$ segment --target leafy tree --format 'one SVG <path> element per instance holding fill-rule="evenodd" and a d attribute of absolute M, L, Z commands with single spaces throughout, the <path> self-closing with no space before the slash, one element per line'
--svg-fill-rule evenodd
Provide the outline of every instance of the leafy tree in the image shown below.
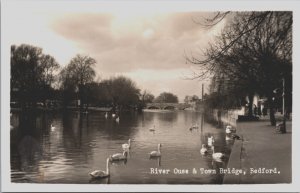
<path fill-rule="evenodd" d="M 197 95 L 192 95 L 194 96 L 185 96 L 184 102 L 187 103 L 191 101 L 194 102 L 200 99 L 199 98 Z"/>
<path fill-rule="evenodd" d="M 158 103 L 178 103 L 178 97 L 175 95 L 171 93 L 165 92 L 161 93 L 158 97 L 156 97 L 154 101 Z"/>
<path fill-rule="evenodd" d="M 60 67 L 59 65 L 53 57 L 49 55 L 42 55 L 41 60 L 40 58 L 40 63 L 42 70 L 42 75 L 41 73 L 42 78 L 42 82 L 41 80 L 43 92 L 41 92 L 41 97 L 45 104 L 45 102 L 47 98 L 53 98 L 54 96 L 53 84 L 56 82 L 56 77 L 55 75 Z"/>
<path fill-rule="evenodd" d="M 25 104 L 35 106 L 37 101 L 43 100 L 47 97 L 47 93 L 52 89 L 51 84 L 55 81 L 54 76 L 54 71 L 58 69 L 59 65 L 52 56 L 46 55 L 42 53 L 42 49 L 31 45 L 21 44 L 23 45 L 17 46 L 15 45 L 11 46 L 11 96 L 12 100 L 20 101 L 22 108 L 24 108 Z"/>
<path fill-rule="evenodd" d="M 92 58 L 88 56 L 78 55 L 80 54 L 77 55 L 71 59 L 70 63 L 61 71 L 60 76 L 61 84 L 61 88 L 64 89 L 66 96 L 65 101 L 67 101 L 73 98 L 74 100 L 74 93 L 78 93 L 78 96 L 80 100 L 80 108 L 82 111 L 83 107 L 83 103 L 87 103 L 86 94 L 87 90 L 85 85 L 92 82 L 96 74 L 93 68 L 93 67 L 96 63 L 95 59 Z"/>
<path fill-rule="evenodd" d="M 112 102 L 113 106 L 119 110 L 121 110 L 124 108 L 128 108 L 133 106 L 139 103 L 140 93 L 140 89 L 138 89 L 135 83 L 130 79 L 126 77 L 122 76 L 118 76 L 110 79 L 105 82 L 105 83 L 107 87 L 107 91 L 109 98 Z"/>

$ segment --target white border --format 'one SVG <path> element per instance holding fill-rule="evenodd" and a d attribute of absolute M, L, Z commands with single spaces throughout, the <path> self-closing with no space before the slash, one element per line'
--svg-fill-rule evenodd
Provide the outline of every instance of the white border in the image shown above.
<path fill-rule="evenodd" d="M 263 191 L 268 192 L 273 191 L 277 192 L 300 191 L 299 180 L 299 153 L 299 140 L 297 139 L 299 135 L 299 103 L 297 100 L 299 97 L 299 90 L 296 86 L 300 76 L 296 77 L 299 70 L 299 66 L 300 24 L 300 1 L 282 1 L 284 0 L 270 1 L 266 0 L 260 1 L 250 1 L 246 0 L 240 1 L 207 1 L 203 0 L 193 1 L 169 1 L 165 0 L 139 1 L 120 0 L 108 1 L 95 1 L 52 1 L 51 3 L 56 3 L 62 6 L 83 6 L 87 4 L 93 4 L 100 3 L 101 7 L 99 11 L 111 7 L 125 6 L 129 9 L 158 9 L 163 10 L 168 7 L 168 10 L 177 11 L 225 11 L 229 10 L 234 11 L 246 11 L 254 10 L 259 11 L 268 10 L 293 11 L 294 24 L 293 41 L 293 73 L 294 77 L 293 100 L 293 125 L 292 136 L 293 140 L 292 157 L 292 165 L 293 173 L 292 184 L 251 185 L 97 185 L 57 184 L 53 185 L 49 184 L 14 184 L 10 182 L 10 148 L 9 113 L 10 109 L 9 105 L 10 87 L 10 46 L 8 40 L 10 33 L 5 27 L 9 25 L 9 19 L 7 16 L 7 9 L 22 1 L 3 1 L 1 3 L 1 191 L 10 192 L 41 192 L 45 191 L 60 192 L 64 191 L 83 192 L 97 192 L 101 191 L 106 192 L 118 191 L 122 192 L 135 191 L 143 192 L 156 191 L 164 192 L 168 191 L 181 192 L 189 191 L 190 192 L 197 192 L 201 191 L 208 192 L 221 192 L 225 191 L 236 192 L 242 192 Z M 45 3 L 49 3 L 48 1 L 25 1 L 33 4 Z"/>

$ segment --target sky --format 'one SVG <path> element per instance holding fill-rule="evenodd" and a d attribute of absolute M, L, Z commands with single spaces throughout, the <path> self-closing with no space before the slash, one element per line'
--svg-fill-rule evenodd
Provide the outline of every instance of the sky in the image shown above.
<path fill-rule="evenodd" d="M 177 95 L 181 101 L 188 95 L 198 95 L 201 99 L 201 86 L 203 82 L 207 93 L 209 81 L 188 80 L 196 66 L 187 63 L 185 59 L 185 53 L 202 57 L 202 52 L 226 24 L 226 19 L 212 28 L 205 28 L 196 22 L 209 17 L 213 13 L 194 11 L 185 11 L 156 7 L 143 7 L 135 8 L 136 4 L 128 4 L 124 6 L 108 5 L 103 2 L 82 4 L 63 1 L 23 3 L 19 2 L 11 5 L 9 15 L 10 19 L 10 37 L 9 41 L 11 45 L 18 45 L 25 43 L 43 48 L 43 52 L 53 56 L 61 66 L 65 66 L 77 54 L 88 55 L 96 60 L 95 71 L 99 80 L 119 75 L 123 75 L 131 78 L 141 90 L 145 90 L 157 96 L 162 92 L 170 92 Z"/>

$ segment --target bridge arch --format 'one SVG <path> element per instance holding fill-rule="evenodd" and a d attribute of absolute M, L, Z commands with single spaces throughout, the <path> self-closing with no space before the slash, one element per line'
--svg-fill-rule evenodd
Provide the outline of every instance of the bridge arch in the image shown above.
<path fill-rule="evenodd" d="M 191 106 L 185 106 L 180 109 L 181 110 L 188 110 L 192 108 Z"/>
<path fill-rule="evenodd" d="M 150 106 L 146 109 L 161 109 L 159 107 L 155 106 Z"/>
<path fill-rule="evenodd" d="M 162 109 L 167 110 L 175 110 L 177 108 L 174 106 L 166 106 Z"/>

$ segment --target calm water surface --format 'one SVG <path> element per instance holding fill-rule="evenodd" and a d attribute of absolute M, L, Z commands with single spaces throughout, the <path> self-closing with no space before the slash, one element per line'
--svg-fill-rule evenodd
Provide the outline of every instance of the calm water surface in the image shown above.
<path fill-rule="evenodd" d="M 110 116 L 106 119 L 103 112 L 91 112 L 87 114 L 81 114 L 77 112 L 53 113 L 40 113 L 36 115 L 27 114 L 21 115 L 16 113 L 12 114 L 11 123 L 15 128 L 11 131 L 11 181 L 19 183 L 76 183 L 83 184 L 92 183 L 139 184 L 222 184 L 223 175 L 218 173 L 218 168 L 226 166 L 233 141 L 225 141 L 225 130 L 206 122 L 204 116 L 200 113 L 189 111 L 154 111 L 139 113 L 125 113 L 120 115 L 120 122 L 118 123 Z M 131 148 L 127 162 L 112 163 L 110 167 L 111 176 L 106 179 L 92 180 L 88 174 L 95 169 L 105 170 L 107 156 L 116 153 L 122 153 L 121 145 L 128 142 L 129 137 L 132 141 Z M 211 153 L 205 156 L 200 155 L 201 143 L 207 143 L 207 137 L 212 135 L 215 139 L 215 151 L 226 153 L 227 157 L 223 162 L 216 162 L 212 160 Z M 157 143 L 162 143 L 162 159 L 149 159 L 149 152 L 157 150 Z M 150 173 L 150 168 L 167 169 L 172 171 L 167 175 L 156 175 Z M 210 169 L 216 169 L 218 174 L 200 174 L 199 168 Z M 174 168 L 189 170 L 189 174 L 174 174 Z M 197 122 L 200 129 L 191 131 L 189 127 Z M 148 131 L 155 124 L 155 132 Z M 197 174 L 192 173 L 193 168 L 197 169 Z M 55 127 L 51 129 L 51 124 Z"/>

